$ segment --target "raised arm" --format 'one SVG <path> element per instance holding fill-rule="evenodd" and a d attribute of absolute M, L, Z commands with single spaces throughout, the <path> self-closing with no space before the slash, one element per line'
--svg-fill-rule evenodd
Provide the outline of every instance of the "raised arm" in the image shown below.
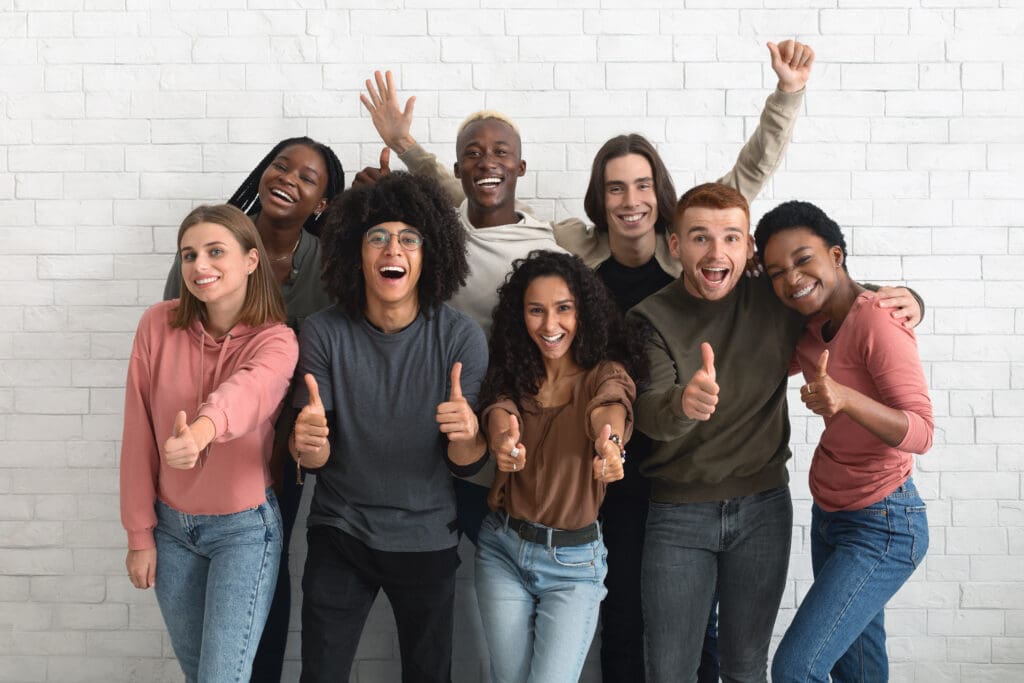
<path fill-rule="evenodd" d="M 749 202 L 753 201 L 781 163 L 789 143 L 803 99 L 805 84 L 809 78 L 814 59 L 814 52 L 810 47 L 793 40 L 788 40 L 778 44 L 768 43 L 772 67 L 779 78 L 776 91 L 769 96 L 762 111 L 759 124 L 740 152 L 733 168 L 717 181 L 738 190 Z"/>

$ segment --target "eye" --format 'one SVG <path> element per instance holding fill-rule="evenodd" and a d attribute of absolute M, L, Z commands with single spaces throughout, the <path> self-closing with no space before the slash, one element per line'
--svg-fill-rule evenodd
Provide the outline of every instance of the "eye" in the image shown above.
<path fill-rule="evenodd" d="M 727 242 L 734 243 L 739 241 L 739 237 L 736 235 L 729 235 L 725 238 Z"/>
<path fill-rule="evenodd" d="M 365 242 L 374 247 L 382 247 L 386 245 L 390 242 L 390 234 L 383 230 L 373 230 L 366 233 Z"/>
<path fill-rule="evenodd" d="M 273 162 L 272 166 L 276 169 L 282 171 L 287 171 L 287 167 L 284 163 L 280 162 Z"/>
<path fill-rule="evenodd" d="M 773 269 L 767 273 L 769 279 L 774 280 L 781 278 L 785 271 L 783 270 L 779 270 Z"/>
<path fill-rule="evenodd" d="M 703 243 L 707 241 L 707 239 L 705 235 L 697 235 L 693 237 L 693 241 L 697 243 Z"/>
<path fill-rule="evenodd" d="M 558 308 L 559 312 L 569 312 L 573 310 L 573 304 L 569 303 L 561 304 Z"/>
<path fill-rule="evenodd" d="M 499 149 L 494 152 L 498 156 L 507 156 L 508 153 L 507 150 L 501 149 Z"/>
<path fill-rule="evenodd" d="M 399 235 L 400 244 L 404 247 L 409 248 L 414 248 L 420 246 L 423 240 L 422 236 L 418 233 L 411 231 L 402 231 Z"/>
<path fill-rule="evenodd" d="M 527 313 L 532 316 L 537 316 L 543 313 L 542 307 L 532 306 L 527 308 Z"/>
<path fill-rule="evenodd" d="M 608 194 L 621 194 L 623 190 L 624 189 L 620 186 L 612 186 L 607 189 Z"/>
<path fill-rule="evenodd" d="M 307 175 L 300 175 L 300 179 L 307 183 L 308 184 L 315 186 L 316 185 L 316 181 L 311 177 Z"/>
<path fill-rule="evenodd" d="M 183 254 L 182 259 L 183 262 L 190 262 L 194 261 L 196 257 L 195 253 L 190 251 Z"/>
<path fill-rule="evenodd" d="M 805 255 L 798 258 L 795 265 L 803 265 L 807 263 L 812 260 L 812 256 L 809 255 Z"/>
<path fill-rule="evenodd" d="M 638 186 L 639 189 L 644 190 L 649 190 L 653 188 L 653 185 L 650 183 L 644 182 L 646 183 L 640 183 Z"/>

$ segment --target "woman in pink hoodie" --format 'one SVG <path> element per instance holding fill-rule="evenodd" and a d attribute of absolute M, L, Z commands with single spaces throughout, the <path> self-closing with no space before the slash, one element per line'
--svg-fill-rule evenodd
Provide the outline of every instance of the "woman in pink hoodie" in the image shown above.
<path fill-rule="evenodd" d="M 143 314 L 136 333 L 128 371 L 121 462 L 121 514 L 128 537 L 127 569 L 132 585 L 143 590 L 153 586 L 178 659 L 188 681 L 247 680 L 274 589 L 282 541 L 281 519 L 267 467 L 272 445 L 274 424 L 298 359 L 295 335 L 285 324 L 285 308 L 254 224 L 236 207 L 200 206 L 186 217 L 177 233 L 183 284 L 182 298 L 155 304 Z"/>

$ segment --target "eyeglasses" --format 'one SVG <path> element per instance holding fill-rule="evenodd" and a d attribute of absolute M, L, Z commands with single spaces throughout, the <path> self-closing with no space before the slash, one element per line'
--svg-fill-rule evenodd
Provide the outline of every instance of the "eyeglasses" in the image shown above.
<path fill-rule="evenodd" d="M 378 249 L 382 249 L 386 247 L 390 244 L 393 237 L 397 239 L 400 246 L 407 251 L 415 251 L 419 249 L 422 244 L 424 238 L 419 232 L 413 229 L 407 228 L 400 231 L 396 234 L 391 233 L 387 230 L 381 227 L 375 227 L 368 230 L 365 234 L 365 242 L 372 247 Z"/>

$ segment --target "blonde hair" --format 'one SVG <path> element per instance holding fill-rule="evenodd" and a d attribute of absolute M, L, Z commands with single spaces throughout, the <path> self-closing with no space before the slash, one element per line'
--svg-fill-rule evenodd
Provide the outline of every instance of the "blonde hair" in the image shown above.
<path fill-rule="evenodd" d="M 483 109 L 473 113 L 466 117 L 459 126 L 457 130 L 457 135 L 461 135 L 466 128 L 473 123 L 486 120 L 497 120 L 507 125 L 520 137 L 520 132 L 518 127 L 510 117 L 503 113 L 496 110 Z"/>
<path fill-rule="evenodd" d="M 177 235 L 177 246 L 180 251 L 182 238 L 188 229 L 200 223 L 212 223 L 222 226 L 232 234 L 245 253 L 255 248 L 259 254 L 257 266 L 248 279 L 239 321 L 251 326 L 257 326 L 272 322 L 282 322 L 286 320 L 286 312 L 280 289 L 275 280 L 269 261 L 258 232 L 253 223 L 240 209 L 227 204 L 217 205 L 202 205 L 191 211 L 182 222 Z M 187 328 L 196 317 L 206 322 L 206 306 L 187 289 L 179 270 L 180 301 L 171 324 L 175 328 Z"/>

